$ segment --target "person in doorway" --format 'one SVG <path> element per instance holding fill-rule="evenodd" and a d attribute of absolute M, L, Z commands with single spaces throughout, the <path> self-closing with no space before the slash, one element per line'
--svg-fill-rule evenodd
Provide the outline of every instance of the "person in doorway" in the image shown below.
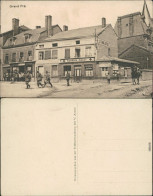
<path fill-rule="evenodd" d="M 44 84 L 44 88 L 46 85 L 46 84 L 50 84 L 51 88 L 53 87 L 52 82 L 51 84 L 50 76 L 47 70 L 46 72 Z"/>
<path fill-rule="evenodd" d="M 42 79 L 43 77 L 41 73 L 40 74 L 38 70 L 37 73 L 37 85 L 39 89 L 39 86 L 44 87 L 44 85 L 42 83 Z"/>
<path fill-rule="evenodd" d="M 71 86 L 69 84 L 70 77 L 70 74 L 67 70 L 66 78 L 67 84 L 67 86 Z"/>
<path fill-rule="evenodd" d="M 25 75 L 25 81 L 27 89 L 30 88 L 30 84 L 29 83 L 31 80 L 31 75 L 29 70 Z"/>
<path fill-rule="evenodd" d="M 107 75 L 107 81 L 109 85 L 110 83 L 110 76 L 109 71 Z"/>

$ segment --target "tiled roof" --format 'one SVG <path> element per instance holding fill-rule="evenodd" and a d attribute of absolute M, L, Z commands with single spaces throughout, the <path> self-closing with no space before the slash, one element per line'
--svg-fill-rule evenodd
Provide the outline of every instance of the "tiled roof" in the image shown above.
<path fill-rule="evenodd" d="M 41 33 L 46 31 L 46 29 L 44 26 L 43 28 L 39 28 L 25 31 L 15 36 L 16 40 L 15 41 L 15 46 L 18 45 L 24 44 L 25 42 L 25 36 L 23 35 L 27 34 L 30 34 L 31 36 L 30 40 L 32 41 L 29 43 L 34 43 L 38 41 Z M 6 47 L 10 46 L 9 42 L 10 38 L 9 38 L 5 44 L 4 47 Z M 54 25 L 53 28 L 56 26 L 58 25 Z"/>
<path fill-rule="evenodd" d="M 98 34 L 105 30 L 110 24 L 109 25 L 105 25 L 107 26 L 103 28 L 102 27 L 101 25 L 97 26 L 86 27 L 82 28 L 75 29 L 67 31 L 60 32 L 56 34 L 50 38 L 45 39 L 45 41 L 63 40 L 66 39 L 75 39 L 75 38 L 77 39 L 83 37 L 95 36 L 95 31 L 97 35 Z"/>
<path fill-rule="evenodd" d="M 119 56 L 120 56 L 129 50 L 133 47 L 136 47 L 140 49 L 145 50 L 145 51 L 150 53 L 150 49 L 149 51 L 147 48 L 133 44 L 134 45 L 132 45 L 119 54 Z"/>
<path fill-rule="evenodd" d="M 140 12 L 136 12 L 134 13 L 129 14 L 121 16 L 117 17 L 119 18 L 123 18 L 121 19 L 126 18 L 131 16 L 140 15 L 142 14 Z"/>
<path fill-rule="evenodd" d="M 31 29 L 23 25 L 22 25 L 18 27 L 20 28 L 19 29 L 26 31 L 26 30 L 30 30 Z M 0 34 L 2 36 L 4 34 L 6 34 L 14 30 L 10 30 L 5 32 L 4 32 Z"/>

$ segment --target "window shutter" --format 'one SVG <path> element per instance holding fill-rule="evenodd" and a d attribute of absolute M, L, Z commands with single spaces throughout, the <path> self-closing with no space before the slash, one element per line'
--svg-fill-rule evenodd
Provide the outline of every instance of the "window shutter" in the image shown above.
<path fill-rule="evenodd" d="M 70 58 L 70 49 L 65 49 L 65 57 L 66 59 Z"/>
<path fill-rule="evenodd" d="M 47 51 L 45 51 L 45 59 L 51 59 L 51 51 L 49 50 Z"/>

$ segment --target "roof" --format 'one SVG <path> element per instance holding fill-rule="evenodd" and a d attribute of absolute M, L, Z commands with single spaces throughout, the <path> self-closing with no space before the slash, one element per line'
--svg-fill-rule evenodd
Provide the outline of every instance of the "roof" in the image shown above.
<path fill-rule="evenodd" d="M 151 51 L 147 49 L 147 48 L 133 44 L 134 45 L 132 45 L 119 54 L 120 55 L 121 55 L 133 47 L 137 47 L 137 48 L 147 51 L 145 52 L 149 52 Z"/>
<path fill-rule="evenodd" d="M 22 25 L 18 27 L 20 28 L 19 29 L 23 30 L 24 31 L 29 30 L 31 29 L 25 26 L 26 25 Z M 1 36 L 8 33 L 12 31 L 13 33 L 13 30 L 8 30 L 10 31 L 7 31 L 3 33 L 0 34 Z"/>
<path fill-rule="evenodd" d="M 44 27 L 42 28 L 40 28 L 28 30 L 16 35 L 17 36 L 13 36 L 17 39 L 15 41 L 15 46 L 23 44 L 25 44 L 25 36 L 23 35 L 27 34 L 30 34 L 31 36 L 31 42 L 29 43 L 34 43 L 38 41 L 41 33 L 45 32 L 46 30 L 46 28 Z M 4 47 L 6 47 L 10 46 L 9 42 L 10 38 L 9 38 L 5 44 Z M 57 26 L 58 25 L 53 25 L 53 28 Z"/>
<path fill-rule="evenodd" d="M 141 12 L 137 12 L 133 13 L 121 16 L 117 17 L 123 19 L 124 18 L 131 17 L 129 16 L 141 15 Z"/>
<path fill-rule="evenodd" d="M 98 61 L 106 62 L 111 61 L 120 62 L 134 64 L 141 64 L 135 61 L 132 61 L 118 58 L 117 57 L 113 57 L 107 56 L 108 57 L 105 56 L 97 60 Z"/>
<path fill-rule="evenodd" d="M 96 26 L 86 27 L 75 29 L 70 30 L 66 31 L 60 32 L 56 34 L 50 38 L 45 39 L 45 41 L 63 40 L 66 39 L 78 39 L 84 37 L 95 36 L 95 32 L 98 35 L 99 34 L 105 30 L 109 25 L 110 27 L 110 24 L 106 25 L 103 29 L 101 25 Z"/>

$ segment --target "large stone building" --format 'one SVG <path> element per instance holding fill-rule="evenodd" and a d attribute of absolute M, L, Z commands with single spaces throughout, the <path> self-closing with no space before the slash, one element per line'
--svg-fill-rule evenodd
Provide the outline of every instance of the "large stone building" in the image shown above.
<path fill-rule="evenodd" d="M 30 30 L 29 28 L 23 25 L 21 26 L 19 26 L 19 19 L 13 18 L 12 21 L 12 30 L 5 32 L 0 34 L 0 79 L 4 78 L 3 77 L 2 63 L 3 61 L 3 52 L 2 48 L 5 44 L 8 39 L 19 34 L 28 30 Z"/>
<path fill-rule="evenodd" d="M 48 37 L 52 36 L 57 33 L 62 31 L 60 27 L 57 25 L 52 25 L 52 15 L 51 17 L 50 15 L 45 17 L 45 27 L 41 28 L 41 26 L 36 26 L 36 29 L 28 30 L 24 32 L 18 34 L 14 34 L 13 36 L 8 38 L 3 47 L 3 60 L 2 65 L 3 69 L 3 73 L 9 72 L 11 76 L 15 69 L 16 70 L 21 73 L 23 73 L 28 70 L 31 72 L 33 77 L 35 76 L 35 48 L 37 44 L 38 41 L 41 41 Z M 18 25 L 18 23 L 15 24 Z"/>
<path fill-rule="evenodd" d="M 152 69 L 153 67 L 153 60 L 152 62 L 153 56 L 153 18 L 151 18 L 146 2 L 145 0 L 143 8 L 142 13 L 138 12 L 119 17 L 116 23 L 115 28 L 115 32 L 117 33 L 118 37 L 118 45 L 119 57 L 122 58 L 130 60 L 138 61 L 140 64 L 140 68 L 145 68 Z"/>
<path fill-rule="evenodd" d="M 64 26 L 64 31 L 57 34 L 53 36 L 38 44 L 36 48 L 36 71 L 39 70 L 44 75 L 46 71 L 49 71 L 52 78 L 56 78 L 60 79 L 64 78 L 67 72 L 69 72 L 72 78 L 76 79 L 89 78 L 98 78 L 105 77 L 108 72 L 112 75 L 119 69 L 119 65 L 126 66 L 131 66 L 136 63 L 125 60 L 118 59 L 117 35 L 111 25 L 112 24 L 106 24 L 106 19 L 102 17 L 102 25 L 80 28 L 78 29 L 68 30 L 68 27 Z"/>

